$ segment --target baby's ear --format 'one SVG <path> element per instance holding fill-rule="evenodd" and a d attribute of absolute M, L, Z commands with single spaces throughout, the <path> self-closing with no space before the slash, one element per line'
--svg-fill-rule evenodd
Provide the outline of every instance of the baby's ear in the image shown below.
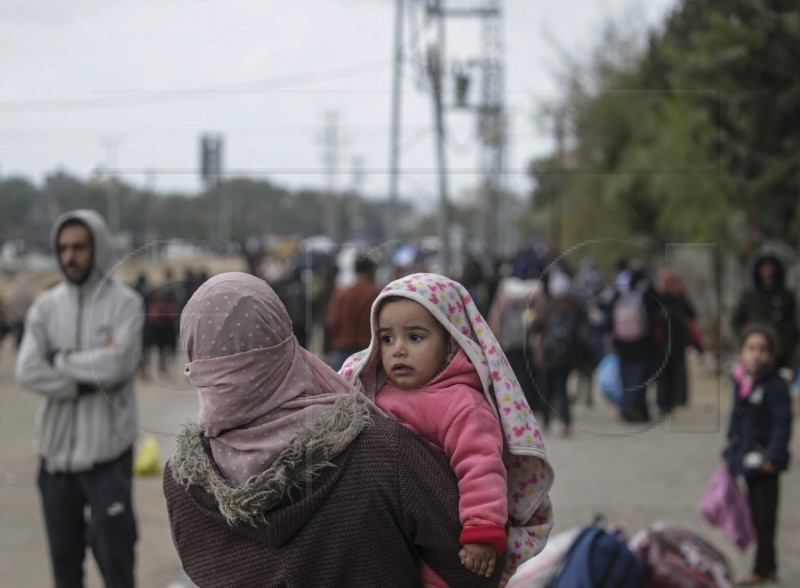
<path fill-rule="evenodd" d="M 449 363 L 454 358 L 457 353 L 459 348 L 459 344 L 457 342 L 455 338 L 452 334 L 448 333 L 448 347 L 447 362 Z"/>

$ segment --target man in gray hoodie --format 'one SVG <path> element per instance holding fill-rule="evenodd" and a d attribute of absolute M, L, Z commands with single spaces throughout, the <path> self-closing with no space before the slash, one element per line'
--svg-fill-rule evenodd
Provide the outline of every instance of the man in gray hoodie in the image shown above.
<path fill-rule="evenodd" d="M 37 297 L 27 314 L 24 334 L 16 366 L 16 377 L 20 385 L 40 395 L 43 399 L 36 416 L 35 449 L 40 459 L 38 479 L 56 587 L 83 587 L 83 563 L 88 542 L 107 587 L 122 588 L 134 587 L 134 546 L 138 535 L 132 504 L 132 451 L 137 429 L 134 384 L 141 347 L 141 332 L 144 318 L 142 296 L 110 275 L 113 253 L 108 229 L 102 217 L 92 210 L 74 210 L 56 219 L 51 237 L 63 280 Z M 90 515 L 86 521 L 85 510 L 88 504 Z"/>

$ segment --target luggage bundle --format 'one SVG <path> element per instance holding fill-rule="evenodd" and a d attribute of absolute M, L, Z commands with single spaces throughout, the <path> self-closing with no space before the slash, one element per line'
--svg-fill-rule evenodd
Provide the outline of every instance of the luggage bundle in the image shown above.
<path fill-rule="evenodd" d="M 509 580 L 506 588 L 729 588 L 733 586 L 731 568 L 724 555 L 699 535 L 689 530 L 658 523 L 638 533 L 627 543 L 619 530 L 595 524 L 570 530 L 552 537 L 543 551 L 536 557 L 524 563 Z"/>

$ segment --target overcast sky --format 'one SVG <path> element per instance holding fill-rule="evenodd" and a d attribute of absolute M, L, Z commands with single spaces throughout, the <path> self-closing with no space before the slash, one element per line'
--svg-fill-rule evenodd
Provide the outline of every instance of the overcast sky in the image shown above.
<path fill-rule="evenodd" d="M 198 190 L 199 136 L 205 132 L 219 132 L 225 137 L 225 167 L 229 173 L 263 178 L 291 188 L 325 186 L 322 139 L 326 112 L 338 112 L 340 143 L 336 188 L 354 186 L 353 161 L 360 158 L 363 169 L 362 191 L 380 197 L 387 192 L 393 41 L 394 0 L 114 0 L 3 0 L 0 13 L 0 175 L 22 175 L 37 183 L 59 167 L 84 179 L 100 166 L 114 166 L 129 184 L 194 193 Z M 659 24 L 675 0 L 506 0 L 503 5 L 505 35 L 506 103 L 510 121 L 508 162 L 510 187 L 521 192 L 530 188 L 523 171 L 526 162 L 549 147 L 550 141 L 534 122 L 536 106 L 557 93 L 553 74 L 561 61 L 560 49 L 582 56 L 592 47 L 607 20 L 631 14 L 643 28 Z M 402 167 L 401 194 L 422 203 L 436 195 L 430 97 L 414 83 L 420 69 L 409 63 L 404 70 Z M 479 155 L 472 114 L 450 113 L 448 161 L 459 172 L 451 180 L 454 194 L 474 185 L 478 176 L 462 171 L 477 168 Z M 480 30 L 476 21 L 450 19 L 447 24 L 448 62 L 480 56 Z M 407 45 L 409 57 L 416 56 L 434 30 L 418 18 L 419 42 Z M 450 0 L 447 6 L 482 6 L 482 0 Z"/>

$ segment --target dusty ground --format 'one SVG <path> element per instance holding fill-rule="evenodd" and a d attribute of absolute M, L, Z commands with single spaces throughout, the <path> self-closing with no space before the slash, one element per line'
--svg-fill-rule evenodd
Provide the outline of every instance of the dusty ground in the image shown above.
<path fill-rule="evenodd" d="M 558 476 L 552 493 L 557 523 L 554 533 L 590 522 L 599 511 L 631 534 L 657 521 L 687 527 L 699 532 L 728 555 L 738 575 L 747 572 L 753 553 L 738 554 L 719 531 L 708 526 L 697 515 L 697 506 L 708 478 L 718 464 L 727 412 L 729 390 L 725 380 L 719 381 L 706 367 L 694 366 L 692 404 L 669 421 L 643 430 L 620 424 L 612 408 L 600 399 L 591 410 L 580 404 L 576 409 L 574 437 L 561 438 L 559 425 L 545 438 Z M 36 462 L 31 449 L 32 425 L 38 397 L 17 387 L 13 380 L 14 351 L 6 343 L 0 354 L 0 577 L 4 586 L 44 587 L 50 585 L 50 573 L 35 481 Z M 180 566 L 171 541 L 159 476 L 135 478 L 135 498 L 140 532 L 137 573 L 140 587 L 163 588 L 180 578 Z M 139 382 L 142 435 L 155 434 L 161 446 L 163 461 L 173 452 L 173 435 L 183 421 L 195 417 L 198 403 L 176 366 L 169 382 Z M 795 507 L 800 501 L 800 442 L 796 433 L 793 440 L 793 469 L 782 477 L 779 540 L 780 568 L 784 587 L 800 587 L 800 510 Z M 88 588 L 101 587 L 93 561 L 87 557 Z"/>

